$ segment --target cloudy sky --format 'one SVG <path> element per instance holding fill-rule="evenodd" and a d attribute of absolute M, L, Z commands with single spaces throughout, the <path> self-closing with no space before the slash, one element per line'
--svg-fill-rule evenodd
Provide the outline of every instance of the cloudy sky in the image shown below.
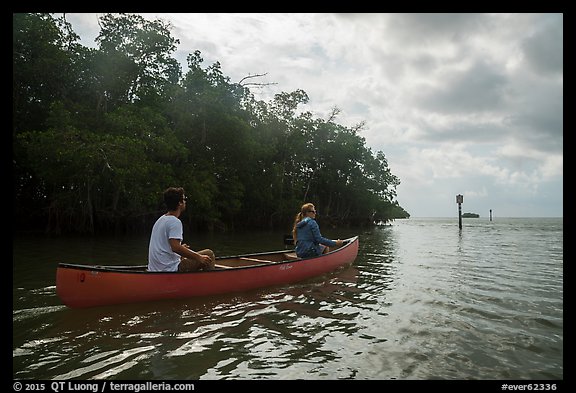
<path fill-rule="evenodd" d="M 458 217 L 456 194 L 465 195 L 462 210 L 488 217 L 491 208 L 495 217 L 563 217 L 563 14 L 312 14 L 298 13 L 280 14 L 177 13 L 173 14 L 140 14 L 149 19 L 162 19 L 171 23 L 173 37 L 181 40 L 175 57 L 185 66 L 186 55 L 200 49 L 206 67 L 218 61 L 224 74 L 236 82 L 249 75 L 267 73 L 259 81 L 275 84 L 253 92 L 257 99 L 268 101 L 277 93 L 304 89 L 311 101 L 300 109 L 326 119 L 334 106 L 342 110 L 336 121 L 349 127 L 364 121 L 366 125 L 361 134 L 374 152 L 381 150 L 386 155 L 391 172 L 399 177 L 398 202 L 414 217 Z M 65 14 L 85 46 L 95 46 L 94 39 L 99 32 L 98 19 L 102 14 Z"/>

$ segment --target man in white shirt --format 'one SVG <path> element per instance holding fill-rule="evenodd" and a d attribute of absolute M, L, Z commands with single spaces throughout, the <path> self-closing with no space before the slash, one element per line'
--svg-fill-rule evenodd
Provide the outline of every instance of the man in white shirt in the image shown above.
<path fill-rule="evenodd" d="M 168 209 L 167 213 L 158 218 L 152 229 L 149 246 L 148 271 L 187 272 L 191 272 L 201 270 L 211 270 L 214 268 L 215 258 L 214 252 L 208 248 L 197 252 L 190 249 L 187 244 L 182 244 L 183 236 L 183 227 L 179 217 L 186 208 L 186 197 L 183 188 L 170 187 L 164 191 L 164 201 Z"/>

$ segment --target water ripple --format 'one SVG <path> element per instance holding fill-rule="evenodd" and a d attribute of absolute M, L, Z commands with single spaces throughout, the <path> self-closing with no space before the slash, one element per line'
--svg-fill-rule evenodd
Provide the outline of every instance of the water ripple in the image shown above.
<path fill-rule="evenodd" d="M 472 221 L 461 231 L 449 220 L 433 219 L 409 220 L 362 234 L 360 252 L 354 265 L 328 275 L 296 284 L 216 297 L 72 310 L 61 305 L 55 295 L 53 284 L 43 282 L 31 289 L 28 283 L 15 283 L 13 321 L 13 377 L 20 379 L 524 379 L 563 379 L 563 253 L 561 220 L 511 221 L 502 222 Z"/>

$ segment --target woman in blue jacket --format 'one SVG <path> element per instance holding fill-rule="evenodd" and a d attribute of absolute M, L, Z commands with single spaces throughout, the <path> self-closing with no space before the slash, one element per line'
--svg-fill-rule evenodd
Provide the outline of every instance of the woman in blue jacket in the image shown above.
<path fill-rule="evenodd" d="M 315 220 L 316 212 L 314 205 L 310 203 L 302 205 L 301 211 L 296 216 L 293 229 L 293 239 L 296 246 L 295 251 L 298 257 L 303 258 L 307 258 L 317 256 L 329 251 L 329 247 L 342 246 L 343 240 L 333 240 L 322 237 L 318 224 Z"/>

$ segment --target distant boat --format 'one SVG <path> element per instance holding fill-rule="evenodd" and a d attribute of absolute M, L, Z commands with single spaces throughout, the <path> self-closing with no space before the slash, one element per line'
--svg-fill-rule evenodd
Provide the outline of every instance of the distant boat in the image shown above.
<path fill-rule="evenodd" d="M 467 212 L 465 213 L 463 213 L 462 216 L 464 218 L 478 218 L 480 217 L 479 214 Z"/>

